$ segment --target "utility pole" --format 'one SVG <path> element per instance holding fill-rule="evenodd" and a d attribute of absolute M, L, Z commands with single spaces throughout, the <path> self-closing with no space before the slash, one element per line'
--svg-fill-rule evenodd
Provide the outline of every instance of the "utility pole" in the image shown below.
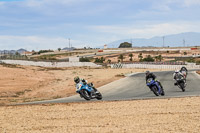
<path fill-rule="evenodd" d="M 70 38 L 68 39 L 69 41 L 69 50 L 70 48 Z"/>
<path fill-rule="evenodd" d="M 131 47 L 133 47 L 132 41 L 132 37 L 131 40 Z"/>
<path fill-rule="evenodd" d="M 164 46 L 164 41 L 165 37 L 163 35 L 163 48 Z"/>
<path fill-rule="evenodd" d="M 185 39 L 183 39 L 183 45 L 185 48 Z"/>

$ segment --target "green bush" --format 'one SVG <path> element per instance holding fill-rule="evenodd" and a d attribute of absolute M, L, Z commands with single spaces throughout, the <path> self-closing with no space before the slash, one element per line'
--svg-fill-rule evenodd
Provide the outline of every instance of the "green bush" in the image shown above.
<path fill-rule="evenodd" d="M 50 52 L 55 52 L 52 50 L 40 50 L 38 53 L 38 54 Z"/>
<path fill-rule="evenodd" d="M 90 59 L 86 57 L 84 58 L 85 57 L 81 57 L 80 60 L 80 62 L 90 62 Z"/>
<path fill-rule="evenodd" d="M 95 58 L 95 63 L 102 63 L 106 60 L 102 57 L 100 58 Z"/>
<path fill-rule="evenodd" d="M 142 59 L 142 61 L 147 62 L 154 62 L 154 59 L 150 56 L 152 55 L 148 55 L 146 58 Z"/>

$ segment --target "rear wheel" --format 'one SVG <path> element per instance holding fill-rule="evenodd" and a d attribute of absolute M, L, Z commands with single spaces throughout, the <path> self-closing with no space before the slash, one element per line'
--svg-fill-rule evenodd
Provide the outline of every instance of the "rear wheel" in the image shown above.
<path fill-rule="evenodd" d="M 83 89 L 83 90 L 80 91 L 80 95 L 86 100 L 90 100 L 91 98 L 88 92 L 89 91 L 87 91 Z"/>
<path fill-rule="evenodd" d="M 100 92 L 97 94 L 95 95 L 97 95 L 96 98 L 97 100 L 101 100 L 102 98 L 102 96 Z"/>

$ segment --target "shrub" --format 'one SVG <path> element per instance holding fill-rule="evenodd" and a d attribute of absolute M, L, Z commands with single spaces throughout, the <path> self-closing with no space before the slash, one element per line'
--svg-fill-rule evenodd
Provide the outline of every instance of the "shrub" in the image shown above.
<path fill-rule="evenodd" d="M 40 50 L 38 53 L 38 54 L 50 52 L 55 52 L 52 50 Z"/>
<path fill-rule="evenodd" d="M 152 55 L 148 55 L 147 57 L 142 60 L 143 61 L 150 62 L 154 62 L 154 59 L 150 56 Z"/>
<path fill-rule="evenodd" d="M 95 58 L 95 63 L 102 63 L 106 60 L 102 57 L 100 58 Z"/>
<path fill-rule="evenodd" d="M 90 62 L 89 58 L 85 57 L 81 57 L 80 60 L 80 62 Z"/>

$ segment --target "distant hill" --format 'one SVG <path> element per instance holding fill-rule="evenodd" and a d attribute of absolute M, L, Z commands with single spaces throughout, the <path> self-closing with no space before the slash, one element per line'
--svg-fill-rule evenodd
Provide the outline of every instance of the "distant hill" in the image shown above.
<path fill-rule="evenodd" d="M 192 32 L 188 32 L 184 33 L 168 35 L 164 36 L 164 45 L 165 47 L 169 46 L 172 47 L 189 46 L 200 46 L 200 33 Z M 158 36 L 148 39 L 142 38 L 138 38 L 132 39 L 133 48 L 134 47 L 144 47 L 148 46 L 161 47 L 163 46 L 163 36 Z M 108 44 L 108 48 L 118 48 L 120 44 L 121 43 L 126 42 L 130 42 L 131 44 L 131 39 L 122 39 L 124 40 L 120 40 L 112 42 Z"/>
<path fill-rule="evenodd" d="M 71 51 L 75 49 L 74 47 L 68 48 L 70 47 L 66 47 L 61 50 L 66 50 Z"/>
<path fill-rule="evenodd" d="M 23 49 L 20 49 L 16 51 L 21 54 L 22 53 L 26 52 L 28 50 Z"/>
<path fill-rule="evenodd" d="M 18 49 L 20 50 L 0 50 L 1 55 L 2 54 L 6 53 L 4 54 L 9 54 L 7 53 L 11 54 L 15 54 L 17 52 L 21 54 L 22 53 L 26 52 L 28 50 L 22 49 Z"/>

